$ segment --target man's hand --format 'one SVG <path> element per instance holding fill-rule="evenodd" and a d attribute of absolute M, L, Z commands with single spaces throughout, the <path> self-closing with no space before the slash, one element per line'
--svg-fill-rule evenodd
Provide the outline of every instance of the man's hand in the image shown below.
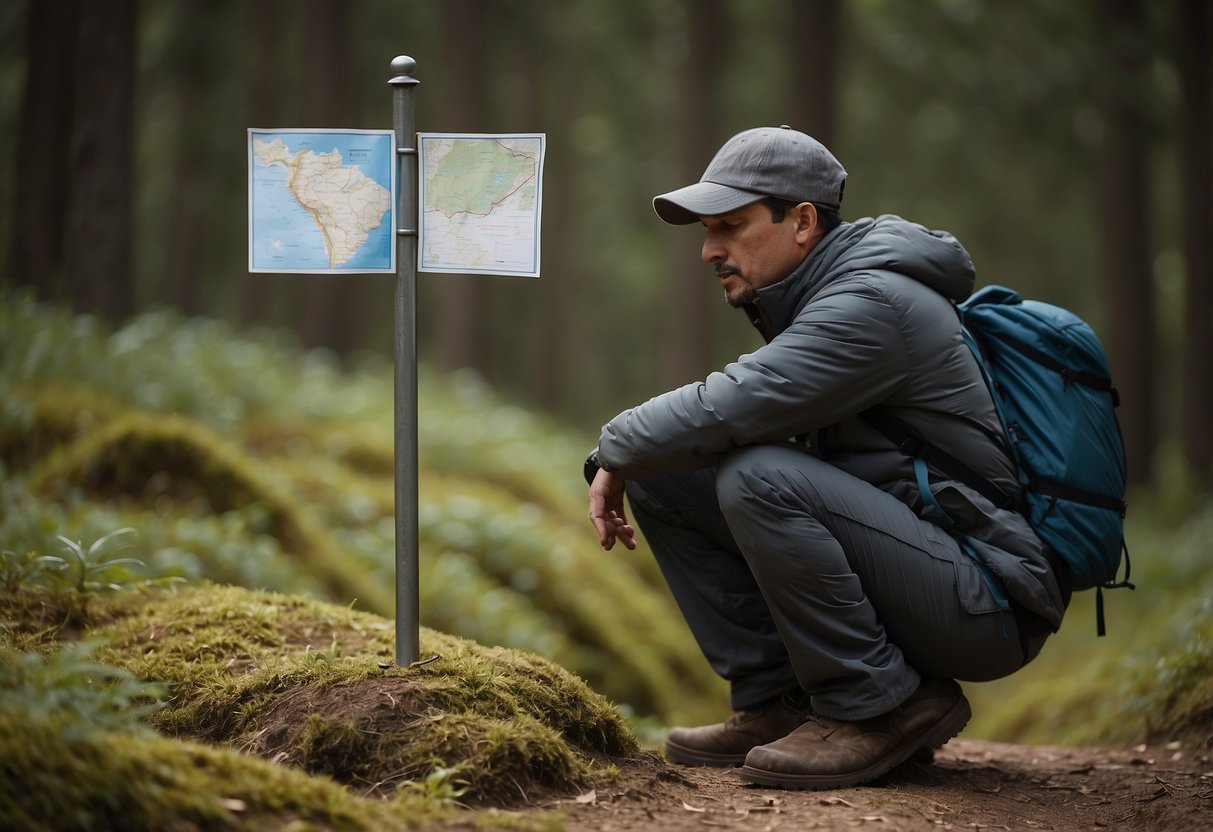
<path fill-rule="evenodd" d="M 637 546 L 633 527 L 627 522 L 624 512 L 624 493 L 625 480 L 617 474 L 599 469 L 589 489 L 589 516 L 598 534 L 600 543 L 605 550 L 611 550 L 617 540 L 630 550 L 634 550 Z"/>

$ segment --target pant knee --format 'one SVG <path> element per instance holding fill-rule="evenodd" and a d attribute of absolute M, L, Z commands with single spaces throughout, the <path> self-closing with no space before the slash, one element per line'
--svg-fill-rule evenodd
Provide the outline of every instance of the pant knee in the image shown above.
<path fill-rule="evenodd" d="M 762 457 L 757 450 L 760 446 L 746 446 L 733 451 L 724 457 L 717 469 L 716 490 L 718 500 L 722 507 L 736 504 L 745 498 L 753 496 L 753 476 L 758 467 L 757 461 Z"/>
<path fill-rule="evenodd" d="M 813 480 L 812 469 L 815 465 L 827 465 L 801 450 L 773 445 L 757 445 L 740 448 L 728 454 L 719 467 L 716 480 L 717 498 L 726 517 L 736 512 L 751 512 L 756 504 L 779 505 L 793 505 L 808 514 L 815 514 L 821 499 Z"/>

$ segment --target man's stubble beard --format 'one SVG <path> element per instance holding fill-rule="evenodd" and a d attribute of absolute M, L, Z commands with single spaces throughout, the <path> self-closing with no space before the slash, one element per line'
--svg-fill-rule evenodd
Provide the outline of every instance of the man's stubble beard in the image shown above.
<path fill-rule="evenodd" d="M 727 304 L 733 308 L 738 308 L 757 299 L 758 295 L 757 290 L 752 286 L 747 285 L 731 299 L 726 291 L 723 298 Z M 716 266 L 715 271 L 717 278 L 723 278 L 730 275 L 741 275 L 740 269 L 731 263 L 721 263 Z"/>
<path fill-rule="evenodd" d="M 726 292 L 724 298 L 727 304 L 734 309 L 742 307 L 746 304 L 754 302 L 758 297 L 758 291 L 753 287 L 747 286 L 734 296 L 730 298 Z"/>

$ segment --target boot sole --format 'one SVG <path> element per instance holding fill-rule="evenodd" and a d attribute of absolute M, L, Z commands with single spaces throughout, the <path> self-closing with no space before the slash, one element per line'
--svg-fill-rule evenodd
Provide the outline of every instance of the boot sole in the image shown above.
<path fill-rule="evenodd" d="M 671 761 L 682 765 L 700 767 L 716 767 L 725 768 L 742 766 L 748 754 L 720 754 L 698 750 L 667 741 L 665 748 L 666 757 Z M 935 749 L 943 745 L 946 740 L 934 746 L 923 746 L 915 749 L 910 758 L 915 762 L 928 765 L 933 762 Z"/>
<path fill-rule="evenodd" d="M 949 712 L 934 726 L 925 732 L 914 742 L 909 742 L 873 765 L 859 771 L 828 775 L 800 774 L 774 772 L 743 765 L 739 770 L 740 779 L 747 783 L 796 790 L 818 790 L 848 787 L 863 784 L 882 776 L 911 758 L 921 759 L 928 756 L 933 759 L 933 750 L 942 746 L 964 729 L 971 717 L 971 708 L 967 700 L 962 695 Z"/>
<path fill-rule="evenodd" d="M 743 764 L 746 758 L 746 753 L 724 754 L 696 749 L 675 743 L 668 740 L 665 745 L 666 756 L 674 762 L 690 766 L 701 766 L 726 768 L 739 766 Z"/>

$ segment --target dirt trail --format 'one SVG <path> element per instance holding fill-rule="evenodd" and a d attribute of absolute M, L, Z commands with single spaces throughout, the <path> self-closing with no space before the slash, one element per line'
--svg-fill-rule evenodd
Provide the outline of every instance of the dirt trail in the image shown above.
<path fill-rule="evenodd" d="M 626 766 L 616 784 L 551 804 L 567 813 L 566 830 L 661 832 L 710 829 L 751 830 L 853 829 L 893 830 L 1093 830 L 1114 829 L 1177 832 L 1213 830 L 1213 767 L 1208 754 L 1159 748 L 1126 750 L 1027 746 L 955 739 L 937 752 L 934 766 L 910 762 L 871 786 L 823 792 L 794 792 L 741 785 L 734 770 L 673 766 L 654 756 Z"/>

